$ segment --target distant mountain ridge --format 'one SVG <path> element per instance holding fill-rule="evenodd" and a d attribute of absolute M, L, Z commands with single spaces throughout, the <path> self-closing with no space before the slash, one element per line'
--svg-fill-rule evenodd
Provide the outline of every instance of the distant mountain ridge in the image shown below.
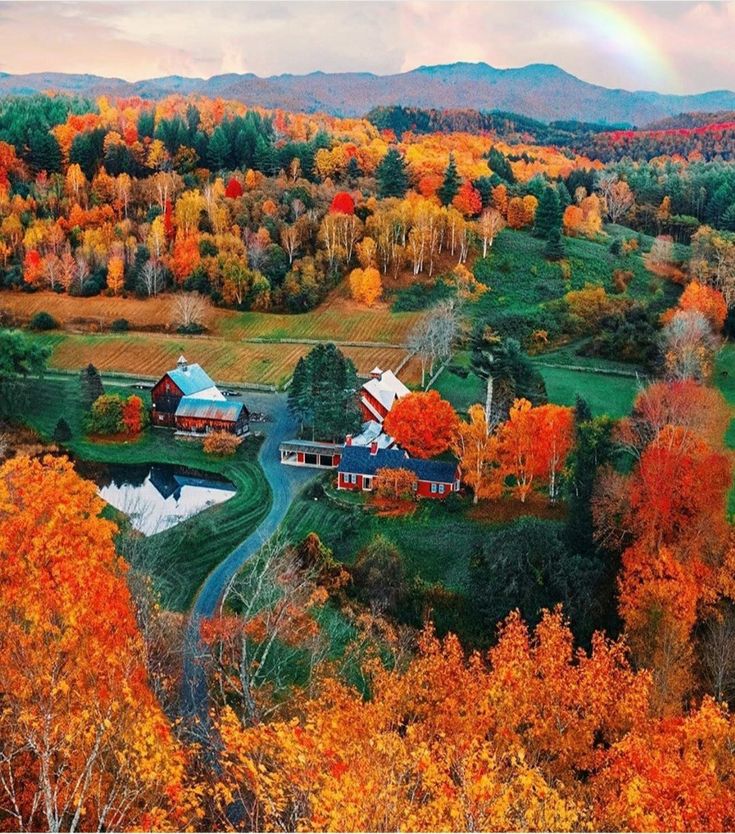
<path fill-rule="evenodd" d="M 342 73 L 315 72 L 304 75 L 285 74 L 261 78 L 251 73 L 218 75 L 208 79 L 170 76 L 134 82 L 86 74 L 40 73 L 17 75 L 0 73 L 0 95 L 25 94 L 50 90 L 82 95 L 157 98 L 173 94 L 197 94 L 235 99 L 251 105 L 305 112 L 324 112 L 344 116 L 359 116 L 376 107 L 398 104 L 422 108 L 442 108 L 510 111 L 544 121 L 567 120 L 645 125 L 685 112 L 735 110 L 735 91 L 721 90 L 689 95 L 676 95 L 608 88 L 586 82 L 551 64 L 533 64 L 518 68 L 499 69 L 484 63 L 460 63 L 419 67 L 408 72 L 382 76 L 362 72 Z"/>

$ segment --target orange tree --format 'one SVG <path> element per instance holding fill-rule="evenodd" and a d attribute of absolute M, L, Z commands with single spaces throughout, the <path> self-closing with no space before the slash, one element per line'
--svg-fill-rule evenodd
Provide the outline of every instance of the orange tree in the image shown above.
<path fill-rule="evenodd" d="M 422 458 L 430 458 L 447 450 L 452 442 L 457 428 L 457 417 L 450 403 L 441 398 L 436 390 L 412 393 L 394 403 L 384 422 L 384 430 L 390 435 L 412 456 Z"/>
<path fill-rule="evenodd" d="M 0 825 L 16 830 L 111 830 L 177 828 L 189 824 L 184 815 L 183 760 L 167 720 L 148 687 L 144 649 L 125 579 L 125 567 L 113 549 L 114 524 L 99 517 L 103 505 L 93 484 L 80 479 L 67 459 L 17 457 L 0 468 Z"/>

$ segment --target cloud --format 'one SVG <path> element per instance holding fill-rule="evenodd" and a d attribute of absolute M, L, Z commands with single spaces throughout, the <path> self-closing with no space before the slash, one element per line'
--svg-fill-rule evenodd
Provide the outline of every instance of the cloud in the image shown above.
<path fill-rule="evenodd" d="M 0 4 L 1 69 L 8 72 L 59 71 L 119 76 L 131 80 L 170 74 L 206 76 L 225 72 L 253 72 L 260 75 L 322 71 L 366 71 L 383 74 L 405 71 L 419 65 L 482 60 L 502 68 L 533 63 L 555 63 L 586 80 L 607 86 L 689 93 L 714 88 L 735 88 L 735 3 L 684 2 L 538 2 L 531 0 L 456 2 L 449 0 L 367 0 L 356 2 L 16 2 Z"/>

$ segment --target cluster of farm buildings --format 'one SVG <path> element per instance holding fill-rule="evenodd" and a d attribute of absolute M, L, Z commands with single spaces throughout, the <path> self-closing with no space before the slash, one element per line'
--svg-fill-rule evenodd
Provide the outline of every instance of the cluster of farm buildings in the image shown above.
<path fill-rule="evenodd" d="M 364 421 L 360 435 L 348 435 L 343 444 L 296 440 L 284 442 L 280 445 L 281 462 L 285 464 L 326 468 L 337 468 L 337 485 L 339 489 L 372 491 L 373 479 L 380 469 L 407 469 L 415 475 L 417 496 L 431 498 L 443 498 L 459 490 L 460 484 L 457 463 L 450 461 L 439 461 L 411 458 L 383 429 L 383 421 L 396 402 L 411 392 L 392 371 L 375 367 L 358 392 L 358 403 Z"/>
<path fill-rule="evenodd" d="M 411 392 L 392 371 L 376 367 L 358 391 L 358 404 L 364 420 L 360 434 L 346 436 L 344 443 L 331 443 L 296 439 L 282 442 L 279 449 L 281 464 L 336 469 L 338 489 L 372 491 L 375 474 L 382 469 L 407 469 L 416 475 L 416 495 L 429 498 L 444 498 L 461 487 L 456 462 L 427 460 L 412 458 L 383 430 L 383 421 L 395 403 Z M 249 432 L 249 412 L 242 402 L 229 401 L 199 364 L 190 364 L 182 355 L 175 368 L 165 373 L 152 389 L 151 421 L 153 426 L 172 428 L 182 435 L 196 436 L 215 431 L 224 431 L 241 437 Z"/>

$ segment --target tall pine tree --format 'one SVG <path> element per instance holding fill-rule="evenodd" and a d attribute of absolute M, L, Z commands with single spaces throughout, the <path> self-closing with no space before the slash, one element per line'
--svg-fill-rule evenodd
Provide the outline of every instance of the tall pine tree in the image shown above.
<path fill-rule="evenodd" d="M 90 363 L 87 367 L 80 372 L 80 382 L 82 401 L 85 411 L 89 411 L 98 397 L 104 394 L 104 389 L 100 375 L 95 366 Z"/>
<path fill-rule="evenodd" d="M 288 402 L 289 410 L 300 421 L 302 433 L 308 428 L 313 439 L 338 441 L 343 439 L 345 435 L 356 430 L 360 424 L 360 417 L 356 399 L 357 379 L 354 364 L 333 344 L 319 344 L 298 363 L 289 389 Z"/>
<path fill-rule="evenodd" d="M 453 154 L 450 154 L 448 164 L 444 176 L 444 181 L 437 191 L 437 193 L 443 205 L 449 205 L 457 194 L 461 184 L 461 179 L 458 173 L 455 159 Z"/>
<path fill-rule="evenodd" d="M 379 198 L 396 197 L 403 197 L 408 189 L 409 179 L 404 159 L 395 147 L 390 147 L 376 169 L 377 189 Z"/>
<path fill-rule="evenodd" d="M 534 235 L 543 239 L 548 239 L 551 231 L 561 229 L 562 215 L 562 211 L 558 193 L 555 188 L 547 187 L 541 195 L 535 216 L 534 231 Z"/>

